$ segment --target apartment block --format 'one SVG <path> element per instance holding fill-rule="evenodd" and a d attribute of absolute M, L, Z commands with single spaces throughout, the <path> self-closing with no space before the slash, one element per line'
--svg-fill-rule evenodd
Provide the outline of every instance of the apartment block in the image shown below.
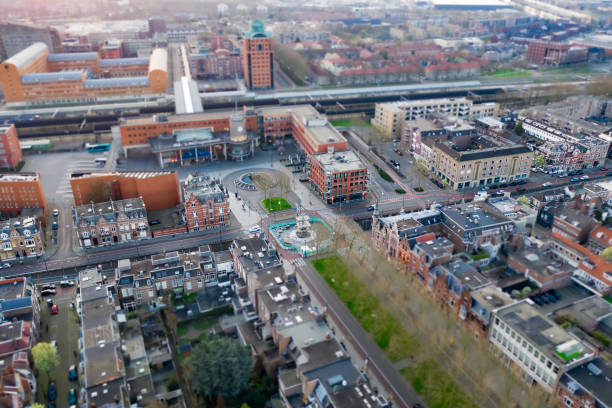
<path fill-rule="evenodd" d="M 84 248 L 118 244 L 132 240 L 141 240 L 151 238 L 145 205 L 141 198 L 122 200 L 91 204 L 73 207 L 73 220 L 76 237 L 80 246 Z"/>
<path fill-rule="evenodd" d="M 531 40 L 528 44 L 527 57 L 527 61 L 532 64 L 543 65 L 556 66 L 587 61 L 589 52 L 588 47 L 574 45 L 567 43 L 560 43 L 538 40 Z"/>
<path fill-rule="evenodd" d="M 12 125 L 0 127 L 0 165 L 6 169 L 15 169 L 22 159 L 22 151 L 20 146 L 16 128 L 12 123 Z"/>
<path fill-rule="evenodd" d="M 321 197 L 328 204 L 347 202 L 353 200 L 364 199 L 367 192 L 369 183 L 368 170 L 364 163 L 360 159 L 352 150 L 347 150 L 335 153 L 331 147 L 329 153 L 324 153 L 312 155 L 310 163 L 309 176 L 311 187 L 315 193 Z"/>
<path fill-rule="evenodd" d="M 481 136 L 470 140 L 468 144 L 461 145 L 452 141 L 430 142 L 433 152 L 433 158 L 427 163 L 430 168 L 431 173 L 443 183 L 454 189 L 458 189 L 483 186 L 501 182 L 510 182 L 528 178 L 534 157 L 533 152 L 525 145 L 503 145 L 496 141 Z"/>
<path fill-rule="evenodd" d="M 244 34 L 242 48 L 243 70 L 246 86 L 250 89 L 270 89 L 274 88 L 274 42 L 272 35 L 269 31 L 265 31 L 263 22 L 255 19 L 252 23 L 251 30 Z"/>
<path fill-rule="evenodd" d="M 585 363 L 593 359 L 593 351 L 584 343 L 567 332 L 550 319 L 540 314 L 527 300 L 500 309 L 494 314 L 489 340 L 500 353 L 515 364 L 522 370 L 524 378 L 531 383 L 536 383 L 551 394 L 556 388 L 557 384 L 563 373 L 578 365 Z"/>
<path fill-rule="evenodd" d="M 584 363 L 572 368 L 563 374 L 558 384 L 555 399 L 559 408 L 587 408 L 591 407 L 612 408 L 612 391 L 610 387 L 610 378 L 612 378 L 612 363 L 603 357 L 599 357 L 587 363 Z"/>
<path fill-rule="evenodd" d="M 15 217 L 20 215 L 21 211 L 25 209 L 30 210 L 39 209 L 42 213 L 40 218 L 43 223 L 46 218 L 47 212 L 47 206 L 39 173 L 6 173 L 0 175 L 0 211 L 7 217 Z"/>
<path fill-rule="evenodd" d="M 219 181 L 205 175 L 199 175 L 197 173 L 187 176 L 182 185 L 182 191 L 188 230 L 195 231 L 218 228 L 224 226 L 229 226 L 230 222 L 230 214 L 228 196 L 226 191 Z"/>
<path fill-rule="evenodd" d="M 479 117 L 492 116 L 497 115 L 499 107 L 496 103 L 491 103 L 475 104 L 472 100 L 465 98 L 442 98 L 438 99 L 415 100 L 383 103 L 377 103 L 375 107 L 375 115 L 372 120 L 372 124 L 389 137 L 398 138 L 404 122 L 426 117 L 428 114 L 439 113 L 449 116 L 453 116 L 465 119 L 474 119 Z"/>

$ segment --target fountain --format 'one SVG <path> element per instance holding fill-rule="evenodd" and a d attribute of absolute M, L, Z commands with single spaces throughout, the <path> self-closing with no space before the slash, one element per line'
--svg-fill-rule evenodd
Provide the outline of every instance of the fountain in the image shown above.
<path fill-rule="evenodd" d="M 287 250 L 299 252 L 303 256 L 309 256 L 329 249 L 333 235 L 333 231 L 326 222 L 318 218 L 311 217 L 300 208 L 294 220 L 290 220 L 269 226 L 273 237 Z"/>

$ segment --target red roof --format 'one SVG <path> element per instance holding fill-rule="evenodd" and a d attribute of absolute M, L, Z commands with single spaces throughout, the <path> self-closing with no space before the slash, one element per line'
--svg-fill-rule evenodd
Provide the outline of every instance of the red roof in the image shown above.
<path fill-rule="evenodd" d="M 579 268 L 588 274 L 601 281 L 606 283 L 608 285 L 612 286 L 612 261 L 608 261 L 601 256 L 593 253 L 587 248 L 554 231 L 551 236 L 562 243 L 580 252 L 590 263 L 590 265 L 585 263 L 584 260 L 580 263 Z"/>

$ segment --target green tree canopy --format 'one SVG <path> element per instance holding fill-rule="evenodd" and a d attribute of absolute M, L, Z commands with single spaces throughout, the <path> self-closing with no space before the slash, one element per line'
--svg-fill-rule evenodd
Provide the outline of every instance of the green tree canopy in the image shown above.
<path fill-rule="evenodd" d="M 48 375 L 58 366 L 59 361 L 57 351 L 57 349 L 49 343 L 45 342 L 41 342 L 32 347 L 32 354 L 34 362 L 35 367 L 40 371 Z"/>
<path fill-rule="evenodd" d="M 43 404 L 39 403 L 35 403 L 31 405 L 30 404 L 30 408 L 45 408 L 45 406 Z"/>
<path fill-rule="evenodd" d="M 516 125 L 514 129 L 514 133 L 518 135 L 518 136 L 522 136 L 523 135 L 525 131 L 524 130 L 523 125 L 521 121 L 519 121 Z"/>
<path fill-rule="evenodd" d="M 223 337 L 212 337 L 205 340 L 195 348 L 189 361 L 190 365 L 189 379 L 193 389 L 196 393 L 213 401 L 219 395 L 228 398 L 235 397 L 250 386 L 250 374 L 254 363 L 248 350 L 232 339 Z"/>
<path fill-rule="evenodd" d="M 535 158 L 534 163 L 535 167 L 542 167 L 546 165 L 546 160 L 544 155 L 540 154 Z"/>
<path fill-rule="evenodd" d="M 612 260 L 612 246 L 611 246 L 609 247 L 608 247 L 601 252 L 601 256 L 608 260 Z"/>

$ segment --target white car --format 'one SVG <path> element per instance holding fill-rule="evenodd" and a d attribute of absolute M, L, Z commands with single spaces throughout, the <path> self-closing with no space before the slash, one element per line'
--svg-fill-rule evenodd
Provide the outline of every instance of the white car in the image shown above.
<path fill-rule="evenodd" d="M 251 227 L 250 226 L 249 233 L 253 234 L 257 234 L 263 232 L 262 228 L 258 225 L 255 225 Z"/>
<path fill-rule="evenodd" d="M 550 182 L 545 182 L 547 183 L 543 183 L 542 186 L 543 187 L 547 187 L 552 186 L 552 183 Z"/>
<path fill-rule="evenodd" d="M 583 175 L 585 176 L 580 177 L 580 180 L 585 180 L 589 179 L 589 176 L 587 175 Z"/>

